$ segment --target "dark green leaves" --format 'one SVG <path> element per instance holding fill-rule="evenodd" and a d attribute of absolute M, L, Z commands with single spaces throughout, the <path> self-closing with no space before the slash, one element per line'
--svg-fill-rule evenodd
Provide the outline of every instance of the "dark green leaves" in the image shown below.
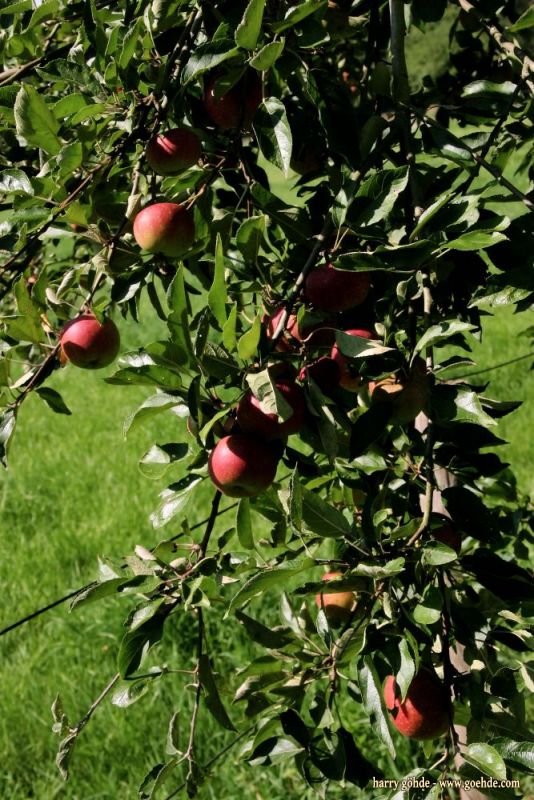
<path fill-rule="evenodd" d="M 128 631 L 124 636 L 121 642 L 118 655 L 118 668 L 121 678 L 127 678 L 136 672 L 146 654 L 162 637 L 165 615 L 159 614 L 154 616 L 133 631 Z"/>
<path fill-rule="evenodd" d="M 366 712 L 370 718 L 372 728 L 383 741 L 393 758 L 395 758 L 395 751 L 389 730 L 387 720 L 387 713 L 384 701 L 381 683 L 372 660 L 369 656 L 365 656 L 361 661 L 358 671 L 358 683 L 362 697 L 364 707 Z"/>
<path fill-rule="evenodd" d="M 237 45 L 242 48 L 250 50 L 254 49 L 260 34 L 265 4 L 265 0 L 250 0 L 241 22 L 238 26 L 235 33 L 235 40 Z"/>
<path fill-rule="evenodd" d="M 59 124 L 46 102 L 32 85 L 25 83 L 18 92 L 14 108 L 17 133 L 33 146 L 39 148 L 52 155 L 59 153 L 62 145 L 58 137 Z"/>
<path fill-rule="evenodd" d="M 209 657 L 204 653 L 199 660 L 199 679 L 203 689 L 204 695 L 204 701 L 208 709 L 218 723 L 227 730 L 234 731 L 236 730 L 227 713 L 222 703 L 218 689 L 214 679 Z"/>
<path fill-rule="evenodd" d="M 227 318 L 225 304 L 227 299 L 227 295 L 224 272 L 224 254 L 222 241 L 220 235 L 217 235 L 216 244 L 214 274 L 212 285 L 208 294 L 208 304 L 215 318 L 221 327 L 225 325 Z"/>
<path fill-rule="evenodd" d="M 225 61 L 236 56 L 239 52 L 233 40 L 224 38 L 215 40 L 197 46 L 188 61 L 183 71 L 182 78 L 184 85 L 197 78 L 203 73 L 213 69 Z"/>
<path fill-rule="evenodd" d="M 286 177 L 289 171 L 292 151 L 292 135 L 285 108 L 282 102 L 276 98 L 272 97 L 264 100 L 256 112 L 254 120 L 254 128 L 260 148 L 265 158 L 283 171 Z"/>
<path fill-rule="evenodd" d="M 470 764 L 485 774 L 500 781 L 505 781 L 507 776 L 505 763 L 501 755 L 492 747 L 488 744 L 484 743 L 471 743 L 462 752 L 463 758 Z"/>

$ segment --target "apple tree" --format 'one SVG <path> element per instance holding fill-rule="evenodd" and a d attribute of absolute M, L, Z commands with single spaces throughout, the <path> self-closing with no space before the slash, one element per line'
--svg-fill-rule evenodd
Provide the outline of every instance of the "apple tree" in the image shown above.
<path fill-rule="evenodd" d="M 69 413 L 53 382 L 56 369 L 103 368 L 118 355 L 121 324 L 139 324 L 152 313 L 165 324 L 166 336 L 120 355 L 107 383 L 148 387 L 152 392 L 127 421 L 127 430 L 163 413 L 176 419 L 176 441 L 156 442 L 141 459 L 144 472 L 172 476 L 151 518 L 156 537 L 122 562 L 104 562 L 99 578 L 79 591 L 71 606 L 120 595 L 128 606 L 125 633 L 117 654 L 117 672 L 83 720 L 73 725 L 58 701 L 54 704 L 55 730 L 62 736 L 57 763 L 65 778 L 73 744 L 102 699 L 127 706 L 174 673 L 165 663 L 166 627 L 174 617 L 187 618 L 196 636 L 187 692 L 193 692 L 192 715 L 179 737 L 173 715 L 165 755 L 141 783 L 140 798 L 196 794 L 229 748 L 256 769 L 286 759 L 322 796 L 339 782 L 353 797 L 474 797 L 470 789 L 440 788 L 439 779 L 485 780 L 485 797 L 517 798 L 534 759 L 526 722 L 526 701 L 533 684 L 525 654 L 532 643 L 527 620 L 532 614 L 532 505 L 518 492 L 511 468 L 499 458 L 498 421 L 519 405 L 488 396 L 484 378 L 465 378 L 472 339 L 483 336 L 484 318 L 502 303 L 527 313 L 534 297 L 532 230 L 532 98 L 534 63 L 527 54 L 534 14 L 511 1 L 370 0 L 133 0 L 123 1 L 9 0 L 1 4 L 0 134 L 0 457 L 5 467 L 21 404 L 32 391 L 54 412 Z M 224 675 L 205 631 L 225 617 L 249 640 L 252 659 Z M 198 720 L 230 731 L 225 748 L 209 758 L 197 745 Z M 442 65 L 429 56 L 407 70 L 436 29 L 450 51 Z M 395 756 L 418 793 L 386 786 Z"/>

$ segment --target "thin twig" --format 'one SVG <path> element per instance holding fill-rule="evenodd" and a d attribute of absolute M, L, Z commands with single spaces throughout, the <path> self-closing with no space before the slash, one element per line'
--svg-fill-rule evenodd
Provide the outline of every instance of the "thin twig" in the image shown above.
<path fill-rule="evenodd" d="M 110 692 L 120 678 L 120 674 L 116 673 L 98 697 L 92 704 L 84 716 L 74 727 L 73 732 L 79 734 L 90 720 L 96 709 Z"/>
<path fill-rule="evenodd" d="M 256 722 L 243 731 L 228 744 L 202 766 L 202 770 L 207 770 L 232 748 L 242 739 L 246 736 L 256 727 Z M 165 798 L 165 800 L 172 800 L 181 791 L 186 787 L 186 780 L 181 785 L 176 788 L 172 793 Z"/>
<path fill-rule="evenodd" d="M 495 167 L 484 158 L 479 155 L 471 146 L 451 132 L 450 130 L 420 110 L 410 105 L 408 108 L 422 121 L 446 134 L 468 152 L 476 163 L 490 174 L 502 185 L 506 188 L 526 206 L 531 212 L 534 211 L 534 203 L 528 196 L 515 186 Z"/>

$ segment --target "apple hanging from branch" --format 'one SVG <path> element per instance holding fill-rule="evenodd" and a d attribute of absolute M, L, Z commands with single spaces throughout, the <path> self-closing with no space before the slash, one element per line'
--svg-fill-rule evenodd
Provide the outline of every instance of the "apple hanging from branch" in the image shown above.
<path fill-rule="evenodd" d="M 310 272 L 305 280 L 303 294 L 305 300 L 317 309 L 330 312 L 339 312 L 348 310 L 357 306 L 364 302 L 369 292 L 371 285 L 370 275 L 366 272 L 350 271 L 338 269 L 331 263 L 327 263 L 318 266 Z"/>
<path fill-rule="evenodd" d="M 266 490 L 273 482 L 276 474 L 279 458 L 275 449 L 268 443 L 259 438 L 244 434 L 230 434 L 219 441 L 210 454 L 208 462 L 208 469 L 210 477 L 215 486 L 225 495 L 238 498 L 256 496 Z"/>
<path fill-rule="evenodd" d="M 65 325 L 60 335 L 60 349 L 62 360 L 67 360 L 76 366 L 86 369 L 97 369 L 105 367 L 112 363 L 117 356 L 120 348 L 120 335 L 117 327 L 113 321 L 109 319 L 102 323 L 92 314 L 84 314 L 72 320 Z"/>
<path fill-rule="evenodd" d="M 195 238 L 195 227 L 193 218 L 190 212 L 180 204 L 167 202 L 148 205 L 136 215 L 133 225 L 133 231 L 136 241 L 141 248 L 151 253 L 158 253 L 171 258 L 177 258 L 183 256 L 193 245 Z"/>
<path fill-rule="evenodd" d="M 202 148 L 198 136 L 192 131 L 185 128 L 175 128 L 163 133 L 159 134 L 150 139 L 146 149 L 146 159 L 149 166 L 159 175 L 174 175 L 195 165 L 199 160 L 202 154 Z"/>
<path fill-rule="evenodd" d="M 434 673 L 424 667 L 414 677 L 408 689 L 405 699 L 401 702 L 401 693 L 394 676 L 390 675 L 386 678 L 384 686 L 384 699 L 392 722 L 396 729 L 404 736 L 419 740 L 435 739 L 446 732 L 449 723 L 448 702 L 445 688 Z"/>

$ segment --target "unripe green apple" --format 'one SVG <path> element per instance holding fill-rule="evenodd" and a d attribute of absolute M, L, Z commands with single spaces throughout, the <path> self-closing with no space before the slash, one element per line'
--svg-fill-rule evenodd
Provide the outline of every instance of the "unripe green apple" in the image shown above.
<path fill-rule="evenodd" d="M 226 92 L 220 95 L 220 87 L 221 75 L 217 71 L 206 78 L 204 96 L 204 105 L 209 116 L 216 125 L 222 130 L 250 130 L 254 115 L 262 100 L 262 87 L 260 78 L 256 70 L 248 70 L 239 81 Z"/>
<path fill-rule="evenodd" d="M 231 497 L 249 497 L 257 495 L 265 491 L 275 479 L 279 457 L 271 445 L 256 437 L 244 434 L 232 434 L 220 440 L 210 454 L 208 464 L 208 469 L 211 480 L 222 493 Z"/>
<path fill-rule="evenodd" d="M 195 165 L 201 157 L 202 151 L 201 144 L 196 134 L 192 131 L 185 128 L 175 128 L 155 136 L 149 141 L 146 150 L 146 159 L 149 166 L 159 175 L 174 175 Z"/>
<path fill-rule="evenodd" d="M 352 392 L 358 392 L 363 383 L 362 378 L 352 366 L 350 358 L 342 354 L 336 342 L 333 347 L 331 353 L 331 357 L 338 365 L 340 374 L 339 381 L 339 385 L 346 390 Z M 375 334 L 366 329 L 350 329 L 343 332 L 349 335 L 362 338 L 369 340 L 373 340 L 376 338 Z"/>
<path fill-rule="evenodd" d="M 141 210 L 135 218 L 133 226 L 134 237 L 141 248 L 152 253 L 158 253 L 171 258 L 176 258 L 182 256 L 192 247 L 195 237 L 195 228 L 193 218 L 189 211 L 179 204 L 175 203 L 164 202 L 150 205 Z"/>
<path fill-rule="evenodd" d="M 384 699 L 393 724 L 400 733 L 407 737 L 419 740 L 435 739 L 447 731 L 449 721 L 447 695 L 444 687 L 433 672 L 423 668 L 417 674 L 412 681 L 404 701 L 400 700 L 400 690 L 393 675 L 387 677 L 384 686 Z"/>
<path fill-rule="evenodd" d="M 305 281 L 303 293 L 305 300 L 316 308 L 327 312 L 338 312 L 347 310 L 362 304 L 367 297 L 371 285 L 369 273 L 336 269 L 331 262 L 317 267 L 310 272 Z"/>
<path fill-rule="evenodd" d="M 257 435 L 266 440 L 284 438 L 299 431 L 304 423 L 306 408 L 305 397 L 302 388 L 293 382 L 285 380 L 276 382 L 275 387 L 293 411 L 292 415 L 287 419 L 282 421 L 276 413 L 266 413 L 261 408 L 260 402 L 249 389 L 237 405 L 237 422 L 243 432 Z"/>
<path fill-rule="evenodd" d="M 115 360 L 120 348 L 120 334 L 114 322 L 109 319 L 102 324 L 91 314 L 86 314 L 72 320 L 65 325 L 60 336 L 60 356 L 63 363 L 67 360 L 76 366 L 86 369 L 97 369 L 107 366 Z"/>
<path fill-rule="evenodd" d="M 344 624 L 348 620 L 355 601 L 355 596 L 354 592 L 348 591 L 325 592 L 324 590 L 317 594 L 315 600 L 318 608 L 323 608 L 328 621 L 332 625 Z M 322 577 L 322 581 L 329 581 L 343 578 L 342 572 L 327 572 Z"/>

